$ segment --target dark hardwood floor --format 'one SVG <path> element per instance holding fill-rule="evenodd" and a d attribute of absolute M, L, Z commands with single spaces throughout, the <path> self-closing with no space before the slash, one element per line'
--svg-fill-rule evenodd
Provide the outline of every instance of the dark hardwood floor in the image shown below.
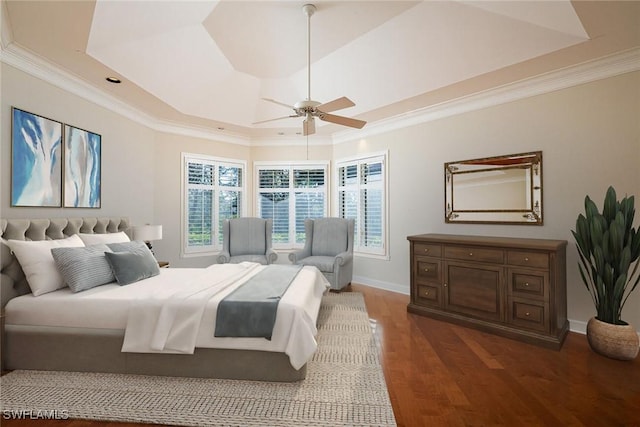
<path fill-rule="evenodd" d="M 570 333 L 562 349 L 558 351 L 545 349 L 451 324 L 407 313 L 408 296 L 353 284 L 350 290 L 364 293 L 369 314 L 375 325 L 381 351 L 381 360 L 398 426 L 640 426 L 640 357 L 631 362 L 618 361 L 599 356 L 591 351 L 584 335 Z M 1 420 L 3 427 L 31 425 L 65 427 L 124 427 L 141 425 L 76 420 L 36 422 Z"/>

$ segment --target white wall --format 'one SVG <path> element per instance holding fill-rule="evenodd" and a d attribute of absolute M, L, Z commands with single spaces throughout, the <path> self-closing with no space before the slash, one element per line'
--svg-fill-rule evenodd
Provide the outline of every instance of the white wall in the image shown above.
<path fill-rule="evenodd" d="M 568 315 L 573 321 L 586 322 L 595 312 L 577 271 L 577 257 L 570 231 L 582 209 L 584 195 L 589 194 L 601 205 L 607 186 L 613 184 L 620 194 L 640 194 L 640 72 L 635 72 L 555 92 L 422 124 L 334 146 L 310 146 L 309 160 L 336 160 L 357 154 L 389 150 L 390 259 L 386 261 L 358 257 L 354 263 L 357 281 L 409 293 L 409 247 L 405 236 L 431 232 L 564 239 L 568 241 Z M 190 152 L 247 160 L 249 187 L 248 202 L 251 213 L 253 161 L 274 160 L 297 161 L 306 159 L 306 143 L 301 139 L 299 146 L 250 147 L 174 135 L 152 130 L 4 64 L 2 74 L 0 174 L 0 216 L 7 218 L 128 215 L 135 224 L 158 223 L 164 226 L 164 239 L 153 244 L 159 258 L 169 260 L 175 266 L 201 266 L 210 264 L 211 258 L 180 259 L 180 152 Z M 11 105 L 102 134 L 103 170 L 102 208 L 98 210 L 14 208 L 9 207 Z M 544 196 L 544 226 L 444 224 L 444 186 L 443 163 L 451 161 L 543 150 Z M 623 318 L 640 329 L 640 291 L 636 291 L 625 307 Z"/>

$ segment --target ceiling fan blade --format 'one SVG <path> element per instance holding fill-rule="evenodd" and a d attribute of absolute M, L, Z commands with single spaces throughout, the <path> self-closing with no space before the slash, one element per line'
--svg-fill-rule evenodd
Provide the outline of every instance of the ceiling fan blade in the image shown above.
<path fill-rule="evenodd" d="M 329 102 L 320 105 L 316 107 L 316 109 L 325 112 L 329 112 L 355 106 L 355 103 L 346 97 L 341 97 Z"/>
<path fill-rule="evenodd" d="M 366 121 L 336 115 L 328 114 L 320 114 L 319 117 L 321 120 L 342 125 L 360 129 L 366 124 Z"/>
<path fill-rule="evenodd" d="M 290 118 L 294 118 L 299 117 L 296 115 L 288 115 L 290 116 L 285 116 L 277 118 L 271 119 L 255 122 L 252 123 L 252 125 L 260 124 L 268 122 L 280 120 Z"/>
<path fill-rule="evenodd" d="M 307 117 L 303 122 L 303 134 L 304 136 L 311 135 L 315 133 L 315 121 L 313 117 Z"/>
<path fill-rule="evenodd" d="M 273 99 L 267 98 L 262 98 L 263 100 L 277 104 L 291 109 L 294 109 L 294 107 L 290 105 L 277 101 Z"/>

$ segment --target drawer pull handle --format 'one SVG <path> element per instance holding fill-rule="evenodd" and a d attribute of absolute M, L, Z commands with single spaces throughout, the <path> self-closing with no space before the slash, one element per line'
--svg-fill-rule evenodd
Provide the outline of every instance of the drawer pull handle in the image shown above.
<path fill-rule="evenodd" d="M 447 283 L 444 283 L 444 287 L 447 287 Z"/>
<path fill-rule="evenodd" d="M 526 312 L 525 315 L 526 316 L 530 316 L 530 312 Z"/>
<path fill-rule="evenodd" d="M 469 256 L 473 256 L 473 253 L 471 252 L 470 251 Z"/>
<path fill-rule="evenodd" d="M 428 253 L 429 251 L 428 247 L 427 249 L 426 247 L 424 250 L 425 253 Z"/>
<path fill-rule="evenodd" d="M 526 287 L 530 286 L 529 285 L 529 283 L 527 282 L 523 285 Z"/>
<path fill-rule="evenodd" d="M 528 262 L 529 260 L 528 256 L 527 258 L 526 256 L 524 259 L 525 262 Z"/>
<path fill-rule="evenodd" d="M 426 290 L 424 294 L 426 295 L 424 296 L 429 296 L 429 290 Z"/>
<path fill-rule="evenodd" d="M 429 269 L 427 268 L 424 269 L 425 272 L 429 272 Z"/>

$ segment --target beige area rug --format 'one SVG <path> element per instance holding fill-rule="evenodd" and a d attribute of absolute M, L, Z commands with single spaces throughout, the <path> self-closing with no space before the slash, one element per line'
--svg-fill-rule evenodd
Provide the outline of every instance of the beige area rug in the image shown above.
<path fill-rule="evenodd" d="M 395 421 L 379 359 L 379 354 L 362 295 L 358 293 L 327 294 L 323 299 L 318 322 L 318 350 L 308 364 L 307 379 L 294 383 L 281 383 L 113 374 L 38 371 L 14 371 L 0 378 L 1 407 L 3 416 L 13 413 L 29 417 L 51 417 L 198 426 L 394 426 Z"/>

